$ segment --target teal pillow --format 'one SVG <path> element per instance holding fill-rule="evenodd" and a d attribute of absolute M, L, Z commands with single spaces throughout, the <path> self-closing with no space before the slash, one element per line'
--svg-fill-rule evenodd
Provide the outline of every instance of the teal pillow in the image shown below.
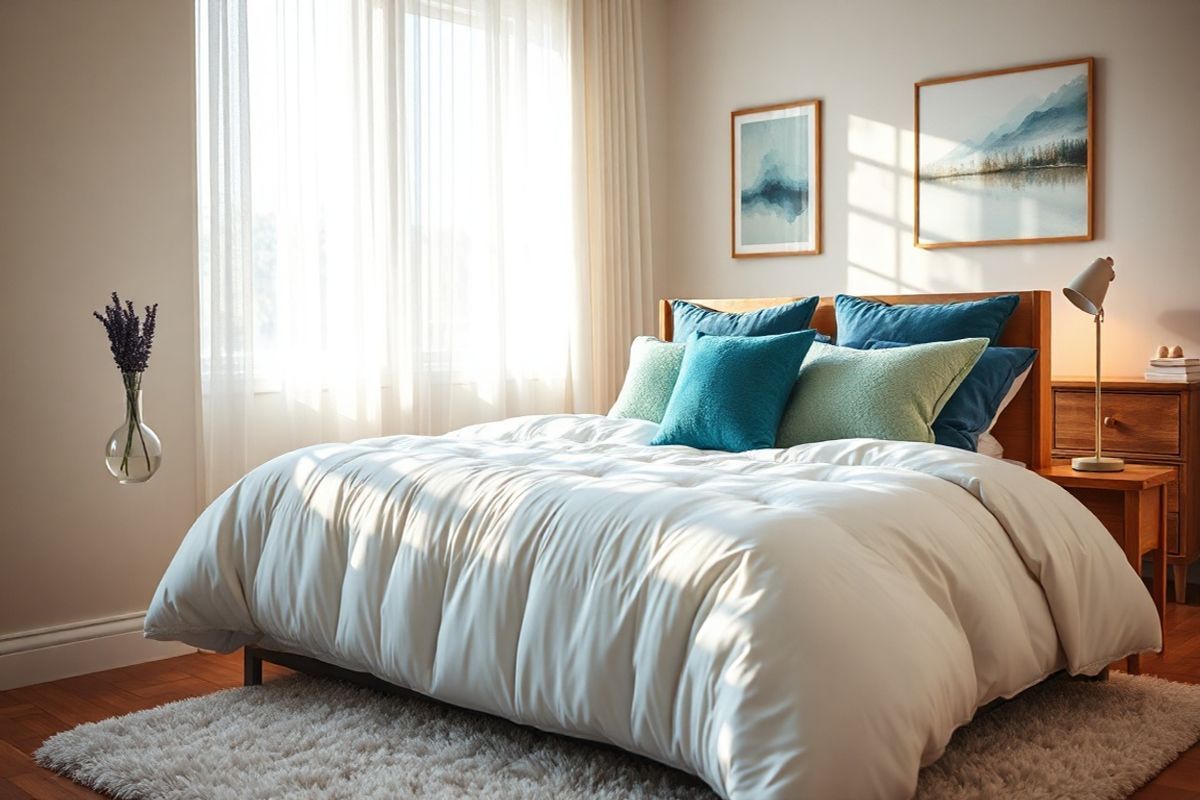
<path fill-rule="evenodd" d="M 980 337 L 988 339 L 989 344 L 995 344 L 1019 302 L 1019 296 L 1011 293 L 974 301 L 940 304 L 893 306 L 848 295 L 838 295 L 835 299 L 838 345 L 863 349 L 871 339 L 912 344 L 960 340 Z"/>
<path fill-rule="evenodd" d="M 672 340 L 678 342 L 686 342 L 692 333 L 699 332 L 711 335 L 736 336 L 754 336 L 773 335 L 800 331 L 807 329 L 820 298 L 815 296 L 802 300 L 743 313 L 721 312 L 706 308 L 681 300 L 672 300 L 672 311 L 674 324 Z"/>
<path fill-rule="evenodd" d="M 920 344 L 894 349 L 862 350 L 815 343 L 804 363 L 779 427 L 777 445 L 783 448 L 805 443 L 859 437 L 901 441 L 934 442 L 933 422 L 987 347 L 985 337 L 957 341 Z"/>
<path fill-rule="evenodd" d="M 735 336 L 710 336 L 695 332 L 688 340 L 679 376 L 663 417 L 660 430 L 651 445 L 683 445 L 700 449 L 740 451 L 773 447 L 779 423 L 800 366 L 813 341 L 815 331 L 807 330 L 793 333 L 755 337 Z"/>
<path fill-rule="evenodd" d="M 634 418 L 660 423 L 677 380 L 683 359 L 685 347 L 684 343 L 666 342 L 650 336 L 636 337 L 631 347 L 629 366 L 623 386 L 617 399 L 608 416 L 615 418 Z"/>

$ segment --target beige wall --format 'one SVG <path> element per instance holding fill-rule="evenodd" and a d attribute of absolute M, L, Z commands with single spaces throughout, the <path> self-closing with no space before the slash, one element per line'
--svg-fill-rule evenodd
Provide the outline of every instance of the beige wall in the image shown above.
<path fill-rule="evenodd" d="M 193 121 L 192 3 L 187 0 L 109 0 L 100 3 L 59 0 L 0 0 L 0 347 L 0 634 L 145 610 L 160 575 L 196 513 Z M 122 387 L 101 327 L 90 315 L 114 288 L 138 304 L 160 303 L 160 331 L 144 384 L 146 418 L 164 442 L 164 465 L 150 483 L 120 487 L 106 472 L 101 454 L 108 437 L 123 418 Z"/>
<path fill-rule="evenodd" d="M 1108 303 L 1106 373 L 1141 375 L 1147 354 L 1159 343 L 1179 343 L 1200 356 L 1200 251 L 1195 238 L 1200 219 L 1200 45 L 1200 3 L 1192 0 L 1013 0 L 993 3 L 934 0 L 903 2 L 756 0 L 667 0 L 658 40 L 648 43 L 666 54 L 647 63 L 666 72 L 647 80 L 667 84 L 665 119 L 652 126 L 651 153 L 666 153 L 651 169 L 667 173 L 654 205 L 658 285 L 672 297 L 994 290 L 1058 288 L 1096 255 L 1113 255 L 1119 273 Z M 1086 55 L 1097 57 L 1097 233 L 1095 242 L 922 251 L 911 246 L 913 82 L 931 77 Z M 729 258 L 729 112 L 737 108 L 812 97 L 824 99 L 825 249 L 821 256 L 739 260 Z M 1091 320 L 1055 296 L 1053 370 L 1058 375 L 1091 370 Z"/>

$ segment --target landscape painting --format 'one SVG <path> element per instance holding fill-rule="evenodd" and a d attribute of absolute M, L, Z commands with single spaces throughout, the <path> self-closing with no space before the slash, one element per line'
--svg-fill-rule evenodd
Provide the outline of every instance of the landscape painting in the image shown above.
<path fill-rule="evenodd" d="M 791 103 L 734 111 L 731 117 L 732 161 L 732 254 L 734 258 L 748 257 L 816 254 L 820 252 L 821 185 L 820 180 L 820 100 L 805 100 Z"/>
<path fill-rule="evenodd" d="M 916 84 L 916 199 L 914 241 L 919 248 L 1084 240 L 1092 239 L 1092 155 L 1093 149 L 1092 58 L 927 81 Z"/>

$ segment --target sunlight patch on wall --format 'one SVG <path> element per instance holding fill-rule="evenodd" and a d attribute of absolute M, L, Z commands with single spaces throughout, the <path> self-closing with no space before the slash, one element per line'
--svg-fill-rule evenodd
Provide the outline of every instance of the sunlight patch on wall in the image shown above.
<path fill-rule="evenodd" d="M 984 275 L 982 266 L 972 257 L 961 253 L 944 250 L 930 251 L 909 246 L 901 255 L 901 272 L 910 283 L 922 287 L 921 292 L 968 292 L 984 290 Z"/>
<path fill-rule="evenodd" d="M 846 290 L 853 294 L 889 294 L 915 290 L 902 286 L 898 258 L 898 232 L 895 225 L 852 209 L 847 212 L 847 251 L 848 269 Z"/>
<path fill-rule="evenodd" d="M 847 183 L 847 261 L 846 291 L 857 294 L 890 294 L 916 290 L 901 279 L 899 262 L 902 232 L 897 216 L 902 181 L 898 171 L 898 134 L 895 126 L 850 114 L 848 121 L 847 147 L 850 156 Z"/>
<path fill-rule="evenodd" d="M 847 266 L 847 278 L 846 293 L 863 296 L 916 293 L 921 289 L 902 283 L 897 276 L 883 273 L 868 267 L 850 262 Z"/>
<path fill-rule="evenodd" d="M 897 210 L 898 179 L 894 170 L 866 161 L 852 160 L 848 180 L 848 194 L 850 207 L 870 212 L 892 221 L 896 220 Z"/>
<path fill-rule="evenodd" d="M 851 114 L 848 119 L 847 143 L 850 159 L 847 183 L 848 208 L 847 217 L 847 272 L 846 291 L 857 294 L 896 294 L 926 292 L 979 291 L 983 286 L 983 270 L 974 256 L 958 252 L 931 251 L 915 248 L 912 243 L 914 212 L 913 178 L 915 137 L 913 131 Z M 953 198 L 960 202 L 963 217 L 982 213 L 978 203 L 969 195 Z"/>
<path fill-rule="evenodd" d="M 910 244 L 915 214 L 914 184 L 915 164 L 914 158 L 915 136 L 911 130 L 900 130 L 899 135 L 899 152 L 898 174 L 903 176 L 903 187 L 899 195 L 899 211 L 898 218 L 908 233 Z"/>
<path fill-rule="evenodd" d="M 851 114 L 848 118 L 848 151 L 852 159 L 871 161 L 894 168 L 900 165 L 897 155 L 898 136 L 897 129 L 892 125 Z"/>

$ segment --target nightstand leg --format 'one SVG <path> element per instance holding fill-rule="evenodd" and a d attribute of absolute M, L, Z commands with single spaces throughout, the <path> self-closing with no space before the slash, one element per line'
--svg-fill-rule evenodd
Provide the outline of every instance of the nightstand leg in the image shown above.
<path fill-rule="evenodd" d="M 1186 604 L 1187 576 L 1187 564 L 1172 564 L 1174 587 L 1174 597 L 1177 604 Z"/>
<path fill-rule="evenodd" d="M 1165 620 L 1166 598 L 1166 568 L 1167 488 L 1165 484 L 1159 487 L 1159 522 L 1157 540 L 1157 547 L 1154 553 L 1153 590 L 1154 600 L 1160 619 L 1160 627 L 1163 645 L 1160 653 L 1165 655 L 1166 637 Z"/>
<path fill-rule="evenodd" d="M 1126 673 L 1132 675 L 1137 675 L 1141 674 L 1140 661 L 1140 655 L 1135 654 L 1127 657 Z"/>

